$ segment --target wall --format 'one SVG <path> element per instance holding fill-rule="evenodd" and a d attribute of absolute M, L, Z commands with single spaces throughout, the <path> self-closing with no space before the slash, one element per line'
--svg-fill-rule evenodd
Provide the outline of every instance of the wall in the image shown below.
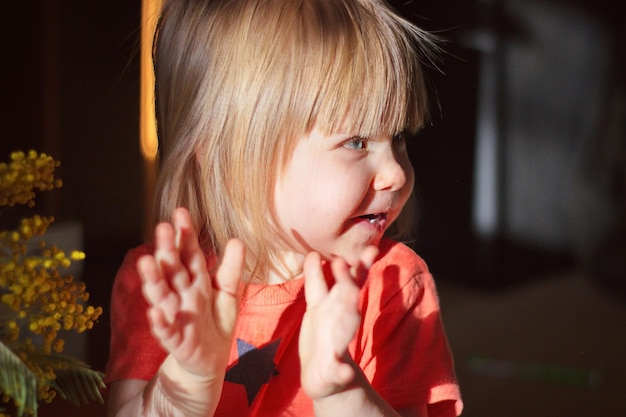
<path fill-rule="evenodd" d="M 138 75 L 138 45 L 141 2 L 137 0 L 112 0 L 105 2 L 67 0 L 44 0 L 31 2 L 11 2 L 4 5 L 3 23 L 0 27 L 0 49 L 3 55 L 0 67 L 2 106 L 0 113 L 0 157 L 6 161 L 11 150 L 32 148 L 50 154 L 62 163 L 58 172 L 65 184 L 61 190 L 40 194 L 36 207 L 37 213 L 55 216 L 57 224 L 81 224 L 83 248 L 87 254 L 82 277 L 91 293 L 91 303 L 105 307 L 105 314 L 90 336 L 92 364 L 101 370 L 108 347 L 108 301 L 115 268 L 126 249 L 141 241 L 144 208 L 142 184 L 142 162 L 138 145 L 139 82 Z M 1 220 L 6 225 L 24 211 L 17 209 L 5 214 Z"/>

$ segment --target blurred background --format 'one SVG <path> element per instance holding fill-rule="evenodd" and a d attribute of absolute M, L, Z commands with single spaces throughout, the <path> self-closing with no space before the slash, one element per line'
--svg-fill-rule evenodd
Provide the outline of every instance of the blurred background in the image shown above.
<path fill-rule="evenodd" d="M 607 0 L 445 0 L 434 2 L 401 0 L 392 2 L 406 17 L 444 38 L 442 61 L 428 71 L 438 99 L 431 124 L 409 146 L 416 173 L 420 212 L 417 238 L 412 244 L 427 261 L 439 285 L 442 307 L 466 405 L 464 416 L 626 416 L 626 406 L 621 399 L 626 386 L 626 222 L 626 65 L 623 49 L 625 35 L 616 4 Z M 58 173 L 65 183 L 62 189 L 38 196 L 37 213 L 56 216 L 54 235 L 62 242 L 78 245 L 88 254 L 80 274 L 91 294 L 91 302 L 106 309 L 96 328 L 75 343 L 76 351 L 95 368 L 103 371 L 108 355 L 108 303 L 115 272 L 126 250 L 142 241 L 146 219 L 146 188 L 151 175 L 139 147 L 140 42 L 141 0 L 80 1 L 72 0 L 41 0 L 6 4 L 0 32 L 2 94 L 0 156 L 4 162 L 13 149 L 34 149 L 51 154 L 62 163 Z M 41 410 L 42 415 L 83 415 L 85 411 L 57 401 Z M 20 212 L 0 218 L 3 226 Z M 103 407 L 93 406 L 89 411 L 102 416 Z"/>

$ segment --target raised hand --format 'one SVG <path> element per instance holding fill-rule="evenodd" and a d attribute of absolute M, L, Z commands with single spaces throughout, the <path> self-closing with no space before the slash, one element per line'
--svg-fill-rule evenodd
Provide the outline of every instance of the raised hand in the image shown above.
<path fill-rule="evenodd" d="M 360 323 L 360 315 L 358 308 L 359 287 L 357 283 L 363 279 L 378 254 L 378 249 L 372 246 L 365 249 L 361 256 L 359 264 L 351 268 L 342 258 L 336 258 L 331 261 L 331 270 L 336 282 L 329 291 L 325 280 L 320 255 L 314 252 L 308 254 L 304 264 L 305 286 L 305 296 L 307 304 L 307 310 L 303 319 L 299 341 L 299 350 L 301 365 L 301 384 L 308 396 L 315 400 L 343 391 L 351 384 L 355 377 L 355 366 L 348 354 L 347 349 L 357 330 Z"/>
<path fill-rule="evenodd" d="M 227 364 L 238 307 L 238 289 L 242 274 L 245 252 L 243 244 L 235 239 L 228 243 L 222 260 L 215 276 L 211 277 L 207 269 L 205 256 L 200 247 L 187 209 L 178 209 L 173 214 L 172 223 L 161 223 L 156 227 L 154 256 L 145 256 L 138 261 L 138 269 L 143 281 L 143 293 L 150 306 L 148 313 L 153 333 L 182 369 L 190 374 L 205 378 L 221 380 Z"/>

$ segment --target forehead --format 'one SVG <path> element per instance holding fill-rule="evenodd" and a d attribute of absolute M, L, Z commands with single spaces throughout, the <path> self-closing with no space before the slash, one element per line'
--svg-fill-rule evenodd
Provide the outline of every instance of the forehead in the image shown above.
<path fill-rule="evenodd" d="M 313 85 L 316 108 L 313 123 L 326 133 L 346 131 L 366 136 L 373 136 L 379 134 L 393 134 L 407 129 L 413 131 L 417 131 L 428 117 L 427 92 L 424 82 L 422 68 L 416 51 L 408 51 L 401 39 L 356 42 L 353 46 L 340 42 L 333 50 L 319 58 L 323 62 L 317 67 L 325 70 L 319 75 L 317 89 Z"/>
<path fill-rule="evenodd" d="M 237 39 L 243 34 L 248 34 L 242 42 L 235 44 L 242 50 L 230 57 L 244 57 L 244 61 L 230 61 L 237 65 L 228 88 L 215 84 L 216 89 L 220 95 L 226 95 L 235 110 L 229 113 L 229 120 L 240 126 L 249 126 L 248 134 L 240 136 L 254 142 L 261 136 L 268 142 L 277 142 L 279 155 L 285 146 L 288 151 L 292 141 L 311 131 L 314 126 L 327 134 L 343 130 L 363 136 L 393 134 L 405 130 L 418 130 L 427 116 L 427 101 L 417 47 L 421 42 L 417 28 L 393 14 L 376 0 L 289 1 L 268 0 L 280 13 L 269 13 L 270 8 L 254 9 L 241 28 L 231 30 Z"/>

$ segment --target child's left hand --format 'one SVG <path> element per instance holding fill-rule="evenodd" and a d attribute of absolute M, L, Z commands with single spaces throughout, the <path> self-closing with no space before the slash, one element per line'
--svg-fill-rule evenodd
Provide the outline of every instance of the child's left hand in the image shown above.
<path fill-rule="evenodd" d="M 360 323 L 360 314 L 358 310 L 359 287 L 356 283 L 363 280 L 378 254 L 378 249 L 371 245 L 362 252 L 359 263 L 351 268 L 342 258 L 336 258 L 331 261 L 331 270 L 336 282 L 329 291 L 323 272 L 321 257 L 317 252 L 309 253 L 305 259 L 304 268 L 307 309 L 303 319 L 299 339 L 299 352 L 301 364 L 301 383 L 306 395 L 315 400 L 343 391 L 351 384 L 355 377 L 354 365 L 347 351 Z"/>

